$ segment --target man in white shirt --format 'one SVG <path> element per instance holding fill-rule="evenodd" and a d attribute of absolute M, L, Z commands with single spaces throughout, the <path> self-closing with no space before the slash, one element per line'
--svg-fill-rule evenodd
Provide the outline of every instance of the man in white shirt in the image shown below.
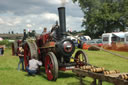
<path fill-rule="evenodd" d="M 26 67 L 26 69 L 28 73 L 28 75 L 33 75 L 37 73 L 37 71 L 38 67 L 42 65 L 42 62 L 41 62 L 35 59 L 37 58 L 33 57 L 31 58 L 33 59 L 29 60 L 29 67 Z"/>

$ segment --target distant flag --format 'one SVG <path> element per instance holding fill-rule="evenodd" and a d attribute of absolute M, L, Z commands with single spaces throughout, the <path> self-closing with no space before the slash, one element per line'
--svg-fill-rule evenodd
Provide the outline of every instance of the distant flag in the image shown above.
<path fill-rule="evenodd" d="M 71 27 L 69 31 L 72 32 L 72 28 Z"/>
<path fill-rule="evenodd" d="M 31 31 L 28 27 L 28 32 L 30 32 Z"/>

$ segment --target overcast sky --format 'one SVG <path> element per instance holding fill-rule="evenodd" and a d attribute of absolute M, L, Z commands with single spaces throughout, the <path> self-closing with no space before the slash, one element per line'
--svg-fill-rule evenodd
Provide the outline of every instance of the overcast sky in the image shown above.
<path fill-rule="evenodd" d="M 8 33 L 10 31 L 14 31 L 16 33 L 22 33 L 24 28 L 25 29 L 36 30 L 37 33 L 41 33 L 44 27 L 47 27 L 49 31 L 50 29 L 55 22 L 57 19 L 58 21 L 58 9 L 56 9 L 62 5 L 61 0 L 4 0 L 0 0 L 0 33 Z M 78 30 L 76 31 L 83 30 L 85 29 L 81 27 L 81 26 L 83 15 L 82 10 L 81 12 L 80 8 L 76 2 L 75 4 L 71 1 L 73 0 L 66 0 L 66 5 L 65 3 L 66 11 L 66 20 L 67 30 L 71 28 L 73 30 Z M 65 0 L 62 0 L 63 1 Z"/>

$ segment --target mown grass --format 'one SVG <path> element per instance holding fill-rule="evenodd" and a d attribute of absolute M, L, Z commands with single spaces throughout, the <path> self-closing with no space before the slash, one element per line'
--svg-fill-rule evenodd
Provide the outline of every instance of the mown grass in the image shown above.
<path fill-rule="evenodd" d="M 52 81 L 48 81 L 45 74 L 44 69 L 42 69 L 42 71 L 41 75 L 37 75 L 33 77 L 27 76 L 26 77 L 27 73 L 22 71 L 17 71 L 17 67 L 18 63 L 19 60 L 17 56 L 13 56 L 11 55 L 11 51 L 10 49 L 6 49 L 5 51 L 5 55 L 4 56 L 0 56 L 0 85 L 80 85 L 79 80 L 75 75 L 75 74 L 70 71 L 63 72 L 59 72 L 59 77 L 56 82 Z M 101 67 L 105 67 L 107 69 L 116 69 L 121 71 L 122 72 L 128 72 L 128 60 L 110 54 L 102 51 L 85 51 L 88 56 L 89 63 L 93 65 L 95 65 Z M 90 78 L 85 78 L 84 80 L 86 84 L 86 85 L 90 85 L 90 82 L 93 80 Z M 116 52 L 126 56 L 128 55 L 128 53 L 127 52 Z M 111 85 L 110 83 L 106 83 L 106 82 L 102 84 L 105 85 Z"/>

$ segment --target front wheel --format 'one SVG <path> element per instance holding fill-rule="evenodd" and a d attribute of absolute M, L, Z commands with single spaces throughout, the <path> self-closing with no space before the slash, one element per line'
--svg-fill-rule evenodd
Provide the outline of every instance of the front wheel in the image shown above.
<path fill-rule="evenodd" d="M 87 65 L 88 61 L 88 58 L 84 51 L 80 50 L 78 50 L 75 55 L 75 61 L 77 65 L 75 66 L 78 67 L 82 66 Z"/>
<path fill-rule="evenodd" d="M 45 60 L 45 70 L 48 80 L 54 80 L 55 81 L 58 77 L 58 64 L 55 54 L 52 52 L 50 52 L 46 55 Z"/>

